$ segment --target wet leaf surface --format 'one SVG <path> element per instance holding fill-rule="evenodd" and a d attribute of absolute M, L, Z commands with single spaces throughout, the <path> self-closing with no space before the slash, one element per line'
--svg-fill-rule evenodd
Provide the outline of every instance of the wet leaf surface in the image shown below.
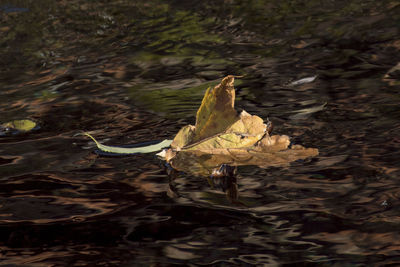
<path fill-rule="evenodd" d="M 234 81 L 234 76 L 227 76 L 215 87 L 207 90 L 197 114 L 196 121 L 196 126 L 189 125 L 182 128 L 175 137 L 169 150 L 162 155 L 174 169 L 200 176 L 209 176 L 223 165 L 235 166 L 248 165 L 255 165 L 263 168 L 289 165 L 290 162 L 311 157 L 318 155 L 318 149 L 313 148 L 307 149 L 299 145 L 295 145 L 289 148 L 290 141 L 288 136 L 270 136 L 266 125 L 260 117 L 242 111 L 239 117 L 234 107 L 235 96 Z M 322 110 L 325 104 L 321 107 L 300 110 L 300 114 L 309 114 Z"/>
<path fill-rule="evenodd" d="M 22 133 L 25 133 L 39 128 L 38 124 L 34 121 L 28 119 L 25 119 L 21 120 L 14 120 L 10 122 L 4 123 L 0 125 L 0 136 Z"/>

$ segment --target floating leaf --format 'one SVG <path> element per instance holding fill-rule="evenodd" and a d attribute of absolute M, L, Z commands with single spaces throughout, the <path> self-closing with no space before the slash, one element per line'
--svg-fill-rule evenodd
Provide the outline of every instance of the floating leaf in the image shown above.
<path fill-rule="evenodd" d="M 313 82 L 317 77 L 318 76 L 311 76 L 313 77 L 309 77 L 303 78 L 299 80 L 292 82 L 291 85 L 299 85 Z"/>
<path fill-rule="evenodd" d="M 27 132 L 33 130 L 36 126 L 37 128 L 37 123 L 31 120 L 26 119 L 24 120 L 15 120 L 2 124 L 1 127 L 7 130 L 12 130 L 22 132 Z"/>
<path fill-rule="evenodd" d="M 299 145 L 294 145 L 289 148 L 290 141 L 288 136 L 268 135 L 273 126 L 266 125 L 260 117 L 251 115 L 244 111 L 238 116 L 234 108 L 234 76 L 226 76 L 221 83 L 212 89 L 208 89 L 197 113 L 196 126 L 189 125 L 182 128 L 175 137 L 170 149 L 164 151 L 158 155 L 164 157 L 174 169 L 202 176 L 209 176 L 224 163 L 231 166 L 250 165 L 256 165 L 261 167 L 278 166 L 285 166 L 293 161 L 318 155 L 318 150 L 314 148 L 305 148 Z M 301 110 L 300 114 L 308 114 L 324 109 L 325 104 L 315 108 Z"/>
<path fill-rule="evenodd" d="M 234 76 L 229 76 L 224 78 L 219 85 L 208 89 L 197 113 L 195 126 L 187 125 L 180 130 L 173 140 L 165 140 L 160 143 L 143 147 L 129 148 L 103 145 L 96 140 L 89 133 L 83 133 L 92 139 L 100 150 L 104 152 L 118 154 L 148 153 L 158 151 L 171 145 L 170 149 L 164 150 L 156 155 L 165 159 L 174 169 L 188 172 L 198 175 L 211 175 L 223 165 L 237 166 L 244 165 L 257 165 L 261 167 L 278 166 L 284 166 L 293 161 L 318 155 L 318 150 L 314 148 L 305 148 L 299 145 L 294 145 L 289 149 L 290 140 L 288 136 L 269 135 L 272 128 L 270 121 L 267 126 L 259 116 L 251 115 L 244 111 L 239 116 L 234 108 L 235 92 L 234 85 Z M 325 103 L 322 107 L 301 110 L 300 113 L 309 114 L 323 109 Z"/>
<path fill-rule="evenodd" d="M 97 141 L 94 137 L 87 133 L 83 133 L 92 139 L 96 144 L 96 145 L 101 151 L 110 153 L 121 154 L 128 154 L 145 153 L 149 153 L 159 151 L 163 148 L 170 146 L 172 142 L 172 140 L 165 140 L 159 143 L 147 146 L 141 147 L 137 147 L 129 148 L 113 146 L 107 146 L 102 144 Z"/>

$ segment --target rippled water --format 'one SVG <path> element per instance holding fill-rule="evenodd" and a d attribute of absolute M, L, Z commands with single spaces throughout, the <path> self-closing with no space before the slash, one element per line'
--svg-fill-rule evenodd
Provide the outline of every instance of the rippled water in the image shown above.
<path fill-rule="evenodd" d="M 5 134 L 0 139 L 0 266 L 133 266 L 206 265 L 224 266 L 241 265 L 395 266 L 400 264 L 399 242 L 400 210 L 399 150 L 400 146 L 399 70 L 391 69 L 400 62 L 400 6 L 398 1 L 242 1 L 238 0 L 224 1 L 44 1 L 0 1 L 0 123 L 27 118 L 37 121 L 41 128 L 27 133 Z M 196 111 L 206 88 L 229 74 L 246 75 L 237 82 L 237 107 L 275 122 L 275 133 L 290 135 L 293 142 L 320 149 L 320 155 L 314 159 L 295 163 L 288 167 L 263 169 L 251 166 L 238 167 L 236 178 L 219 179 L 212 188 L 207 179 L 182 173 L 172 176 L 164 164 L 152 154 L 123 157 L 105 157 L 93 153 L 94 145 L 88 138 L 75 135 L 82 130 L 90 131 L 105 144 L 130 144 L 172 138 L 183 125 L 194 123 Z M 239 203 L 229 202 L 224 191 L 233 186 L 238 188 Z M 305 83 L 295 81 L 317 76 Z"/>

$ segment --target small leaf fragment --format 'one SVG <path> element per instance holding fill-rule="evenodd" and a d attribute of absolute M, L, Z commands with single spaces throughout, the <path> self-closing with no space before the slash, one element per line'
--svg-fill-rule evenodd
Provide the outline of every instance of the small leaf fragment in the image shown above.
<path fill-rule="evenodd" d="M 96 145 L 101 151 L 110 153 L 121 154 L 129 154 L 144 153 L 148 153 L 160 151 L 162 149 L 169 146 L 172 142 L 172 140 L 163 140 L 162 142 L 155 144 L 147 146 L 141 147 L 137 147 L 129 148 L 113 146 L 107 146 L 102 144 L 97 141 L 94 137 L 87 133 L 83 134 L 91 138 L 96 144 Z"/>
<path fill-rule="evenodd" d="M 297 80 L 291 83 L 291 85 L 300 85 L 313 82 L 317 77 L 316 75 L 314 76 L 308 77 Z"/>
<path fill-rule="evenodd" d="M 25 131 L 23 132 L 29 131 L 36 127 L 37 126 L 36 122 L 33 121 L 28 119 L 25 119 L 21 120 L 15 120 L 4 124 L 3 127 L 7 127 L 20 131 Z"/>

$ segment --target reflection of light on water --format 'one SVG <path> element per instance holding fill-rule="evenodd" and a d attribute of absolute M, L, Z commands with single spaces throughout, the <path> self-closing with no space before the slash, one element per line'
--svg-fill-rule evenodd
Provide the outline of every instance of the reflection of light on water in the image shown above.
<path fill-rule="evenodd" d="M 25 265 L 29 264 L 30 266 L 39 267 L 44 267 L 49 265 L 45 262 L 52 258 L 65 257 L 74 255 L 75 253 L 68 251 L 60 251 L 44 252 L 24 251 L 26 252 L 16 253 L 8 252 L 9 248 L 0 246 L 1 250 L 6 252 L 6 259 L 2 260 L 2 264 L 19 265 Z"/>
<path fill-rule="evenodd" d="M 30 222 L 39 224 L 43 224 L 64 221 L 76 220 L 77 216 L 81 220 L 85 220 L 92 217 L 106 214 L 113 211 L 114 212 L 118 210 L 118 203 L 110 203 L 109 199 L 72 198 L 57 196 L 39 196 L 26 194 L 21 194 L 22 192 L 14 191 L 19 196 L 9 198 L 5 201 L 0 209 L 0 222 L 5 223 L 13 223 Z M 48 217 L 46 218 L 37 218 L 39 217 Z M 3 211 L 9 212 L 8 214 Z"/>

